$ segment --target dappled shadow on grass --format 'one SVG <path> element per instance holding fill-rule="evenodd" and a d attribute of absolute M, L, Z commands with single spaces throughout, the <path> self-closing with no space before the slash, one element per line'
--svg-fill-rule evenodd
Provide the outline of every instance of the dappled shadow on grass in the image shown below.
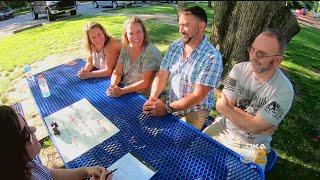
<path fill-rule="evenodd" d="M 285 159 L 279 158 L 275 166 L 271 172 L 272 173 L 266 174 L 266 179 L 269 180 L 289 179 L 318 179 L 320 178 L 320 174 L 319 170 L 318 172 L 314 170 L 307 168 L 299 164 L 294 163 L 289 161 Z"/>
<path fill-rule="evenodd" d="M 83 26 L 84 26 L 86 22 L 94 21 L 98 21 L 99 23 L 99 20 L 108 21 L 108 23 L 113 24 L 111 23 L 119 24 L 119 20 L 115 18 L 103 16 L 89 15 L 85 15 L 87 16 L 80 16 L 72 17 L 54 22 L 49 24 L 47 24 L 44 26 L 37 27 L 32 29 L 32 33 L 35 33 L 49 30 L 52 31 L 53 31 L 65 28 L 65 27 L 71 23 L 75 23 L 77 25 L 73 27 L 75 30 L 80 29 L 82 32 Z M 80 21 L 81 21 L 85 22 L 80 26 L 76 23 Z M 121 16 L 116 16 L 119 17 Z M 24 31 L 27 32 L 29 31 Z M 123 19 L 125 19 L 124 17 Z M 121 23 L 122 25 L 122 22 Z"/>
<path fill-rule="evenodd" d="M 83 16 L 66 19 L 55 23 L 57 25 L 51 25 L 53 26 L 49 28 L 55 28 L 53 29 L 65 28 L 65 26 L 71 24 L 69 23 L 74 23 L 74 27 L 75 31 L 80 30 L 82 36 L 83 32 L 83 28 L 86 23 L 94 21 L 99 23 L 102 24 L 108 33 L 116 37 L 116 38 L 120 38 L 122 29 L 123 23 L 127 18 L 126 16 L 109 16 L 109 17 L 101 15 L 85 15 L 87 16 Z"/>
<path fill-rule="evenodd" d="M 151 20 L 146 20 L 145 23 L 150 39 L 152 43 L 163 44 L 169 44 L 178 39 L 180 36 L 179 37 L 178 27 L 176 26 L 165 24 L 162 22 Z M 119 30 L 120 33 L 122 31 L 122 25 L 127 17 L 125 16 L 112 16 L 108 17 L 102 16 L 80 16 L 82 17 L 78 17 L 67 19 L 61 22 L 62 23 L 53 28 L 63 28 L 65 23 L 69 23 L 73 21 L 81 21 L 85 20 L 90 21 L 96 20 L 99 22 L 100 19 L 104 19 L 106 20 L 103 20 L 108 22 L 108 24 L 121 25 L 121 27 Z M 122 21 L 119 22 L 119 17 L 121 17 Z M 108 26 L 104 27 L 106 28 L 108 32 Z M 115 32 L 111 32 L 112 35 Z M 78 27 L 81 28 L 83 27 Z"/>
<path fill-rule="evenodd" d="M 291 109 L 273 136 L 273 147 L 278 150 L 295 159 L 294 161 L 300 162 L 311 166 L 316 169 L 320 170 L 319 161 L 320 163 L 320 144 L 311 140 L 312 137 L 317 129 L 319 129 L 319 118 L 320 104 L 318 103 L 320 100 L 319 96 L 320 88 L 320 82 L 318 78 L 311 78 L 300 73 L 295 70 L 290 69 L 290 67 L 286 67 L 287 72 L 286 73 L 294 86 L 295 92 L 294 100 Z"/>
<path fill-rule="evenodd" d="M 176 11 L 173 6 L 165 5 L 161 5 L 163 6 L 154 6 L 138 7 L 134 7 L 124 8 L 112 10 L 105 10 L 102 12 L 107 13 L 122 13 L 139 14 L 153 14 L 157 13 L 166 14 L 176 14 Z"/>
<path fill-rule="evenodd" d="M 317 70 L 320 70 L 320 63 L 319 59 L 320 51 L 320 31 L 316 29 L 311 27 L 301 26 L 302 29 L 299 34 L 292 39 L 288 45 L 288 50 L 285 55 L 285 59 L 289 59 L 296 64 L 298 64 L 305 67 L 311 67 Z M 290 58 L 287 57 L 292 57 Z"/>
<path fill-rule="evenodd" d="M 283 162 L 284 165 L 277 165 L 279 169 L 278 175 L 281 169 L 282 176 L 275 176 L 278 177 L 293 177 L 287 179 L 300 179 L 305 176 L 311 177 L 316 173 L 312 171 L 320 172 L 320 142 L 313 142 L 311 139 L 320 128 L 319 119 L 320 121 L 320 98 L 319 94 L 320 90 L 320 75 L 313 72 L 320 69 L 320 49 L 319 45 L 320 39 L 320 31 L 310 27 L 302 26 L 301 32 L 293 38 L 288 47 L 285 59 L 290 61 L 283 64 L 286 70 L 286 74 L 292 83 L 295 92 L 294 100 L 291 108 L 284 120 L 280 124 L 278 129 L 273 136 L 273 147 L 280 152 L 284 158 L 289 157 L 292 162 Z M 311 169 L 304 172 L 299 170 L 299 168 L 304 169 L 303 165 L 308 165 Z M 288 173 L 287 175 L 282 173 Z"/>
<path fill-rule="evenodd" d="M 273 137 L 273 146 L 284 155 L 291 157 L 293 162 L 300 165 L 306 165 L 311 166 L 310 170 L 305 172 L 309 176 L 309 171 L 316 170 L 319 174 L 320 170 L 320 143 L 312 141 L 311 138 L 315 136 L 320 129 L 319 117 L 320 108 L 319 99 L 320 85 L 320 80 L 319 75 L 310 73 L 310 69 L 304 67 L 288 64 L 285 69 L 285 73 L 289 78 L 293 85 L 295 93 L 293 105 L 290 111 L 284 120 L 280 125 Z M 292 169 L 291 171 L 294 177 L 296 172 Z"/>
<path fill-rule="evenodd" d="M 151 41 L 152 42 L 160 44 L 170 44 L 174 41 L 178 39 L 180 36 L 179 37 L 178 27 L 176 26 L 164 24 L 162 24 L 158 22 L 154 22 L 150 20 L 147 20 L 146 23 L 147 30 L 149 34 Z"/>

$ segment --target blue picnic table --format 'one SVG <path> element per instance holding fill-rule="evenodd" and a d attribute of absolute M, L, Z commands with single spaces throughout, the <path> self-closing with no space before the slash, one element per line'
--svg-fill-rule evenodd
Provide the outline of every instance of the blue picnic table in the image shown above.
<path fill-rule="evenodd" d="M 95 78 L 82 80 L 77 77 L 77 73 L 85 64 L 85 60 L 77 59 L 75 65 L 72 66 L 64 64 L 42 72 L 47 81 L 52 95 L 46 98 L 42 97 L 38 83 L 36 78 L 28 81 L 30 89 L 37 105 L 42 118 L 46 117 L 84 98 L 85 98 L 99 111 L 116 126 L 121 130 L 117 133 L 78 157 L 68 162 L 64 161 L 66 168 L 74 168 L 84 166 L 94 166 L 98 165 L 108 167 L 129 152 L 136 154 L 144 161 L 156 169 L 156 173 L 151 179 L 264 179 L 264 173 L 259 167 L 252 163 L 244 163 L 240 156 L 206 135 L 172 115 L 168 115 L 161 117 L 151 117 L 142 113 L 142 107 L 146 99 L 138 94 L 134 93 L 115 98 L 108 97 L 105 92 L 110 83 L 110 78 Z M 62 148 L 57 147 L 59 154 Z M 51 136 L 48 125 L 46 125 L 48 131 Z"/>

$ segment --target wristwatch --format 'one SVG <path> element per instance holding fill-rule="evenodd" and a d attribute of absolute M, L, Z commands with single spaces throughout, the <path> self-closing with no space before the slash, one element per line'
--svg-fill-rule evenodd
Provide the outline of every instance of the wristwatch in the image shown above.
<path fill-rule="evenodd" d="M 169 103 L 167 104 L 166 105 L 166 109 L 167 113 L 171 114 L 172 113 L 174 112 L 173 108 L 171 107 Z"/>

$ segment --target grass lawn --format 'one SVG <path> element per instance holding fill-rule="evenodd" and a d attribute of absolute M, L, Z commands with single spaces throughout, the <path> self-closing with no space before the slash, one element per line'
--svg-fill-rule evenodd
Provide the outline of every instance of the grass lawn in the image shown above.
<path fill-rule="evenodd" d="M 167 14 L 176 15 L 177 10 L 176 9 L 172 4 L 164 4 L 162 5 L 151 5 L 148 7 L 139 7 L 127 8 L 123 8 L 112 10 L 105 10 L 102 12 L 109 13 L 116 13 L 135 14 Z M 196 5 L 201 7 L 205 9 L 206 12 L 208 17 L 208 24 L 212 24 L 213 20 L 213 9 L 208 7 L 206 2 L 204 3 L 185 3 L 189 6 L 194 6 Z"/>
<path fill-rule="evenodd" d="M 25 14 L 30 12 L 30 9 L 21 9 L 23 10 L 18 9 L 14 12 L 14 16 L 17 16 Z"/>
<path fill-rule="evenodd" d="M 155 13 L 164 14 L 170 14 L 175 15 L 176 13 L 176 11 L 172 5 L 164 4 L 166 5 L 151 5 L 147 7 L 135 7 L 125 8 L 111 9 L 107 9 L 102 12 L 109 13 L 121 13 L 138 14 L 157 14 Z"/>
<path fill-rule="evenodd" d="M 320 44 L 320 30 L 311 27 L 301 26 L 301 32 L 293 38 L 288 45 L 285 57 L 286 60 L 282 63 L 282 67 L 284 68 L 294 87 L 295 91 L 295 96 L 292 108 L 284 120 L 280 125 L 273 138 L 273 146 L 278 152 L 281 158 L 274 170 L 268 177 L 274 179 L 278 179 L 282 177 L 287 177 L 287 179 L 300 179 L 305 178 L 316 179 L 320 179 L 320 146 L 319 142 L 313 142 L 311 139 L 316 133 L 320 131 L 320 114 L 320 99 L 319 95 L 320 89 Z"/>
<path fill-rule="evenodd" d="M 311 141 L 311 137 L 320 129 L 319 121 L 320 103 L 320 99 L 319 95 L 320 89 L 320 48 L 319 44 L 320 40 L 320 31 L 310 27 L 302 26 L 301 32 L 292 39 L 288 46 L 282 66 L 285 70 L 295 89 L 295 96 L 293 106 L 283 122 L 280 125 L 273 138 L 273 146 L 279 154 L 280 159 L 272 172 L 266 176 L 269 179 L 300 179 L 304 178 L 311 179 L 319 179 L 320 175 L 320 144 L 316 142 Z M 83 26 L 86 22 L 94 20 L 99 22 L 104 25 L 111 34 L 118 38 L 120 37 L 123 21 L 127 18 L 124 16 L 86 16 L 82 17 L 77 17 L 28 30 L 11 36 L 0 39 L 0 88 L 1 100 L 5 101 L 5 93 L 10 90 L 9 84 L 11 80 L 17 78 L 23 74 L 21 67 L 25 64 L 41 60 L 46 57 L 53 54 L 60 54 L 77 51 L 81 51 L 82 33 Z M 163 55 L 170 43 L 180 37 L 178 33 L 178 27 L 151 21 L 147 21 L 146 25 L 152 42 L 158 46 Z"/>

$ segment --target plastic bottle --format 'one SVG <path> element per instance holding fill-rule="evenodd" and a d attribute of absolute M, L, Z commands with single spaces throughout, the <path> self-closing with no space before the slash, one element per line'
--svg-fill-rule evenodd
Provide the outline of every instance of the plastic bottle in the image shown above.
<path fill-rule="evenodd" d="M 38 84 L 39 86 L 43 97 L 45 97 L 45 98 L 50 96 L 51 94 L 46 80 L 43 74 L 40 74 L 38 77 Z"/>
<path fill-rule="evenodd" d="M 30 80 L 33 80 L 34 78 L 32 71 L 32 69 L 30 65 L 26 64 L 24 67 L 24 70 L 26 78 Z"/>

